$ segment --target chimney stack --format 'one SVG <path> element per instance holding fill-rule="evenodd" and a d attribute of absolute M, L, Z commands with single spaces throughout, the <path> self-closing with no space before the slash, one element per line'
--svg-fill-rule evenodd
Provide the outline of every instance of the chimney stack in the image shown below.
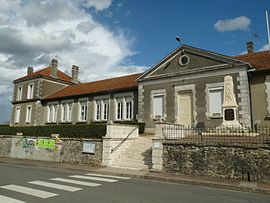
<path fill-rule="evenodd" d="M 72 81 L 73 83 L 77 83 L 78 85 L 78 77 L 79 71 L 79 67 L 75 65 L 72 65 Z"/>
<path fill-rule="evenodd" d="M 51 77 L 56 78 L 57 78 L 57 71 L 58 61 L 56 59 L 52 59 L 50 64 L 51 72 Z"/>
<path fill-rule="evenodd" d="M 33 73 L 33 67 L 28 67 L 27 70 L 27 75 L 29 75 Z"/>
<path fill-rule="evenodd" d="M 254 45 L 252 41 L 248 41 L 250 42 L 247 42 L 247 53 L 250 54 L 254 52 Z"/>

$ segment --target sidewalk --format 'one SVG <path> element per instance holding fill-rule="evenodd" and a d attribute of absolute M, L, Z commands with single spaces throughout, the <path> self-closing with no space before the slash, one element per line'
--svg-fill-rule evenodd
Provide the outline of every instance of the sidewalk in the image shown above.
<path fill-rule="evenodd" d="M 133 170 L 117 168 L 107 167 L 95 167 L 87 165 L 83 165 L 66 163 L 55 163 L 43 161 L 24 160 L 18 159 L 0 158 L 0 163 L 11 164 L 24 165 L 41 167 L 48 168 L 52 168 L 76 170 L 85 171 L 94 173 L 98 173 L 106 175 L 129 176 L 127 177 L 146 179 L 159 181 L 172 182 L 191 185 L 204 186 L 214 188 L 226 189 L 249 192 L 255 192 L 263 194 L 270 195 L 270 184 L 264 184 L 260 183 L 231 180 L 230 181 L 226 180 L 221 181 L 210 177 L 200 176 L 180 175 L 169 173 L 164 172 L 144 171 Z"/>

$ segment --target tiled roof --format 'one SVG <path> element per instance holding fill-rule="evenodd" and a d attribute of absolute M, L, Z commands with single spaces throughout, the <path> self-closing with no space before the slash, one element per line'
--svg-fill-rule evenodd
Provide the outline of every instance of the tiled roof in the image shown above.
<path fill-rule="evenodd" d="M 43 76 L 52 77 L 50 76 L 51 72 L 50 67 L 46 67 L 46 68 L 40 70 L 33 73 L 17 79 L 13 81 L 16 82 L 23 80 L 32 78 L 38 76 Z M 57 79 L 59 79 L 67 82 L 71 82 L 72 80 L 72 78 L 58 69 L 57 72 Z"/>
<path fill-rule="evenodd" d="M 235 56 L 235 58 L 249 63 L 251 66 L 257 70 L 264 70 L 269 69 L 270 71 L 270 54 L 269 50 L 266 51 L 256 52 L 248 54 L 241 55 L 237 56 Z"/>
<path fill-rule="evenodd" d="M 94 93 L 110 92 L 111 91 L 124 90 L 128 89 L 137 88 L 138 84 L 136 80 L 142 75 L 140 74 L 132 74 L 134 75 L 129 75 L 120 77 L 112 78 L 98 81 L 73 85 L 68 86 L 44 98 L 44 100 L 51 100 L 59 98 L 74 96 L 83 95 Z"/>

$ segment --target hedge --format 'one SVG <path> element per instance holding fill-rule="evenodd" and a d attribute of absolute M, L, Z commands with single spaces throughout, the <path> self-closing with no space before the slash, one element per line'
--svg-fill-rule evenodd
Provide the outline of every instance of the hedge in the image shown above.
<path fill-rule="evenodd" d="M 0 135 L 15 135 L 18 133 L 22 133 L 26 136 L 43 137 L 51 136 L 51 134 L 59 134 L 61 138 L 62 137 L 68 137 L 81 138 L 79 137 L 88 138 L 101 138 L 106 135 L 106 123 L 94 123 L 90 124 L 81 124 L 71 125 L 73 124 L 58 125 L 52 124 L 54 125 L 37 126 L 33 126 L 29 127 L 25 126 L 19 127 L 4 125 L 0 125 Z M 139 132 L 140 134 L 144 133 L 144 129 L 145 125 L 144 123 L 127 121 L 122 121 L 124 122 L 116 122 L 122 124 L 134 125 L 138 125 L 139 127 Z"/>
<path fill-rule="evenodd" d="M 89 124 L 82 125 L 76 124 L 78 125 L 54 125 L 42 126 L 20 127 L 0 126 L 0 135 L 15 135 L 18 133 L 23 133 L 24 137 L 25 136 L 44 137 L 51 136 L 51 134 L 59 134 L 61 138 L 62 137 L 73 137 L 80 138 L 80 137 L 87 138 L 101 138 L 106 135 L 106 125 L 104 124 L 93 124 L 87 125 Z"/>

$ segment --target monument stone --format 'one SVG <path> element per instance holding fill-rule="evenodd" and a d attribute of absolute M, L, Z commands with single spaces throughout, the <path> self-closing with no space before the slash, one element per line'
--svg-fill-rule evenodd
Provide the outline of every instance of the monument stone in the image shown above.
<path fill-rule="evenodd" d="M 223 113 L 223 121 L 221 127 L 230 128 L 242 128 L 241 124 L 239 122 L 238 110 L 238 106 L 236 100 L 234 92 L 234 87 L 233 80 L 231 76 L 225 76 L 224 79 L 224 92 L 222 109 Z"/>

